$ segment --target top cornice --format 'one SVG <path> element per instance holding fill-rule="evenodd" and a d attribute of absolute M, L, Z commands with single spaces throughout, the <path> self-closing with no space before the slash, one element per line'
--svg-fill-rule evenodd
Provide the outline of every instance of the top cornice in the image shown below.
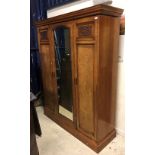
<path fill-rule="evenodd" d="M 92 16 L 99 15 L 105 15 L 117 17 L 121 16 L 121 14 L 122 14 L 124 10 L 122 9 L 111 6 L 106 5 L 102 4 L 98 5 L 90 7 L 76 11 L 68 13 L 54 17 L 50 18 L 40 21 L 35 22 L 35 24 L 37 27 L 46 25 L 51 24 L 62 22 L 65 22 L 71 20 L 75 20 L 81 18 Z"/>

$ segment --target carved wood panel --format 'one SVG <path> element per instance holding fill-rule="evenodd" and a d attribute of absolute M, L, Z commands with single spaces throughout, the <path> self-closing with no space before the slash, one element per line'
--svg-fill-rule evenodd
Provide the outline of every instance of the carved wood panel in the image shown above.
<path fill-rule="evenodd" d="M 78 33 L 80 37 L 85 37 L 93 35 L 92 34 L 92 26 L 88 25 L 81 25 L 83 26 L 79 26 L 78 29 Z"/>
<path fill-rule="evenodd" d="M 48 41 L 48 31 L 46 30 L 42 30 L 40 33 L 40 41 Z"/>
<path fill-rule="evenodd" d="M 78 37 L 79 38 L 90 38 L 94 37 L 94 22 L 89 22 L 91 23 L 82 23 L 77 25 Z"/>

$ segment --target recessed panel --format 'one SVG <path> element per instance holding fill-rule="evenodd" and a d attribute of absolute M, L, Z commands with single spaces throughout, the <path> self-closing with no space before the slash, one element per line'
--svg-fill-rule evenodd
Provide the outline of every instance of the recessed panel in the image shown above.
<path fill-rule="evenodd" d="M 86 22 L 88 23 L 83 23 L 77 24 L 77 36 L 78 34 L 77 39 L 93 39 L 94 37 L 94 22 Z"/>
<path fill-rule="evenodd" d="M 93 102 L 93 65 L 94 53 L 93 55 L 94 49 L 94 45 L 77 45 L 78 63 L 78 94 L 79 118 L 79 128 L 88 133 L 91 135 L 95 134 L 94 133 L 94 121 Z"/>
<path fill-rule="evenodd" d="M 55 100 L 54 94 L 55 96 L 54 91 L 54 86 L 53 86 L 51 74 L 52 70 L 51 65 L 50 54 L 49 45 L 41 45 L 40 48 L 40 50 L 42 70 L 43 86 L 44 92 L 45 106 L 46 106 L 53 111 L 54 111 L 54 105 L 55 101 L 54 98 Z"/>
<path fill-rule="evenodd" d="M 40 41 L 48 41 L 48 35 L 47 30 L 43 30 L 45 31 L 41 31 L 40 34 Z"/>

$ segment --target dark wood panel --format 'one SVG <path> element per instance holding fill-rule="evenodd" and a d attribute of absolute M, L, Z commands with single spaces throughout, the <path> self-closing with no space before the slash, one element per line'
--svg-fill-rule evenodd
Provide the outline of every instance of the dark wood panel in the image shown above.
<path fill-rule="evenodd" d="M 94 135 L 94 113 L 93 108 L 94 110 L 93 101 L 93 84 L 94 78 L 93 80 L 93 75 L 94 59 L 93 61 L 94 55 L 94 45 L 78 45 L 77 48 L 77 53 L 78 61 L 77 59 L 78 71 L 78 94 L 79 118 L 79 128 L 81 129 L 89 135 Z"/>
<path fill-rule="evenodd" d="M 52 110 L 54 111 L 55 107 L 55 96 L 53 84 L 52 77 L 52 65 L 51 67 L 52 63 L 50 57 L 51 54 L 50 51 L 49 45 L 40 45 L 40 56 L 41 60 L 42 72 L 43 86 L 44 96 L 45 106 L 46 106 Z"/>
<path fill-rule="evenodd" d="M 48 33 L 47 29 L 40 32 L 40 40 L 43 41 L 48 41 L 48 34 L 46 33 Z"/>
<path fill-rule="evenodd" d="M 94 27 L 94 22 L 92 21 L 90 22 L 88 22 L 77 24 L 78 35 L 78 39 L 83 38 L 94 38 L 94 30 L 95 32 Z"/>
<path fill-rule="evenodd" d="M 96 33 L 94 16 L 88 18 L 84 18 L 76 20 L 76 41 L 94 41 L 95 39 L 95 33 Z"/>

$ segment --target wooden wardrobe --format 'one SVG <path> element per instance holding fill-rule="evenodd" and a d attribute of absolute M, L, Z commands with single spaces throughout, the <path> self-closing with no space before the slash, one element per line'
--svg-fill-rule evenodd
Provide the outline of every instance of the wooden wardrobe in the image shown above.
<path fill-rule="evenodd" d="M 44 100 L 44 114 L 50 118 L 73 135 L 95 151 L 98 152 L 104 147 L 116 136 L 115 125 L 116 88 L 117 78 L 118 50 L 120 23 L 120 17 L 123 11 L 122 9 L 117 8 L 105 5 L 97 5 L 95 6 L 51 18 L 35 23 L 37 27 L 42 73 Z"/>

